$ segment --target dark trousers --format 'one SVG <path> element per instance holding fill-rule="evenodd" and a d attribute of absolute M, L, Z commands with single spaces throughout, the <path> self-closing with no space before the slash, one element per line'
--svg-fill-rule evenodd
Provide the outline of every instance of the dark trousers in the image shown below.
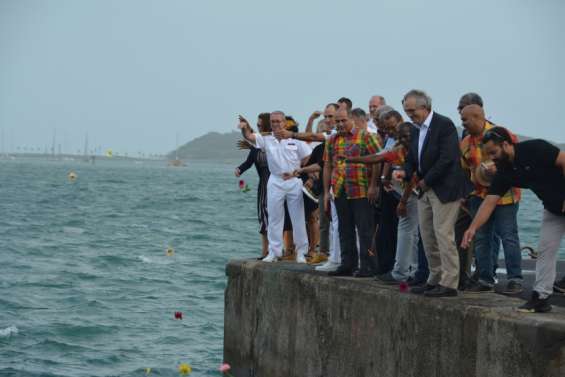
<path fill-rule="evenodd" d="M 419 234 L 418 249 L 418 268 L 415 273 L 414 278 L 415 281 L 425 283 L 429 276 L 429 269 L 428 264 L 425 253 L 422 240 Z"/>
<path fill-rule="evenodd" d="M 382 189 L 380 204 L 380 217 L 377 236 L 376 237 L 376 249 L 378 265 L 377 270 L 377 274 L 384 274 L 393 270 L 395 262 L 397 241 L 398 221 L 396 210 L 399 202 L 393 192 L 387 192 Z"/>
<path fill-rule="evenodd" d="M 460 209 L 458 217 L 455 226 L 455 240 L 459 255 L 460 274 L 459 275 L 459 289 L 464 289 L 471 276 L 471 268 L 473 253 L 473 248 L 472 246 L 467 249 L 460 248 L 461 243 L 464 233 L 468 228 L 473 220 L 470 215 L 465 209 Z"/>
<path fill-rule="evenodd" d="M 375 257 L 368 254 L 372 235 L 374 229 L 373 222 L 373 211 L 366 198 L 358 199 L 347 199 L 344 195 L 335 199 L 335 205 L 339 223 L 339 235 L 341 250 L 341 269 L 353 271 L 357 269 L 360 259 L 360 270 L 364 272 L 375 272 Z M 358 233 L 360 249 L 358 254 L 356 228 Z"/>

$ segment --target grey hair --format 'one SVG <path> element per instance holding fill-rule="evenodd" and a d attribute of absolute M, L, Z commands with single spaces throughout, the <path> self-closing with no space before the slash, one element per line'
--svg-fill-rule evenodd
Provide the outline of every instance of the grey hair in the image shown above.
<path fill-rule="evenodd" d="M 275 110 L 277 111 L 272 111 L 271 114 L 271 116 L 275 114 L 282 115 L 283 118 L 286 119 L 286 116 L 284 112 L 279 110 Z"/>
<path fill-rule="evenodd" d="M 466 106 L 474 104 L 480 106 L 482 109 L 483 105 L 483 101 L 479 94 L 478 94 L 474 92 L 470 92 L 465 94 L 460 98 L 458 106 L 458 110 L 460 111 Z"/>
<path fill-rule="evenodd" d="M 366 119 L 367 118 L 367 114 L 366 113 L 363 109 L 359 108 L 356 108 L 352 110 L 352 116 L 357 117 L 355 118 L 359 118 Z"/>
<path fill-rule="evenodd" d="M 421 90 L 413 89 L 406 93 L 402 101 L 402 105 L 409 97 L 414 97 L 416 101 L 416 105 L 420 107 L 424 107 L 428 110 L 431 111 L 432 107 L 432 101 L 431 97 L 428 96 L 426 92 L 425 92 Z"/>
<path fill-rule="evenodd" d="M 376 118 L 378 121 L 382 121 L 387 113 L 394 111 L 394 108 L 388 105 L 381 105 L 383 106 L 379 106 L 376 110 Z"/>

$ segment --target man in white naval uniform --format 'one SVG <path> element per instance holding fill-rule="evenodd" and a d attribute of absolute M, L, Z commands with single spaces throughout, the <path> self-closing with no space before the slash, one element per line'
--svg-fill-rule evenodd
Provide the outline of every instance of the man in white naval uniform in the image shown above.
<path fill-rule="evenodd" d="M 296 262 L 301 263 L 306 263 L 305 256 L 308 250 L 308 241 L 306 228 L 302 188 L 303 184 L 300 178 L 294 177 L 284 180 L 283 175 L 291 175 L 296 169 L 300 168 L 302 160 L 311 154 L 311 148 L 302 141 L 289 138 L 276 138 L 275 133 L 285 127 L 285 114 L 279 110 L 271 113 L 270 123 L 273 133 L 269 135 L 264 135 L 252 132 L 248 122 L 241 115 L 239 126 L 245 139 L 253 143 L 259 148 L 265 150 L 268 166 L 271 173 L 267 186 L 268 229 L 267 233 L 269 244 L 269 254 L 261 260 L 265 262 L 273 262 L 282 256 L 284 213 L 284 203 L 286 199 L 293 230 L 293 236 L 296 247 Z"/>

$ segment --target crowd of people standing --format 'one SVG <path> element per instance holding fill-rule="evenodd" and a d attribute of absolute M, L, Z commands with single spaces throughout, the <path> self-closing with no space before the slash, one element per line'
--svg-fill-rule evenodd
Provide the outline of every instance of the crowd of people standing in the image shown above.
<path fill-rule="evenodd" d="M 520 142 L 510 130 L 495 124 L 486 118 L 482 98 L 474 92 L 461 96 L 457 108 L 464 128 L 461 137 L 451 119 L 434 111 L 430 97 L 422 90 L 409 90 L 402 100 L 403 111 L 410 120 L 405 120 L 400 112 L 387 105 L 384 96 L 373 96 L 369 102 L 369 114 L 344 97 L 311 115 L 303 132 L 299 132 L 297 121 L 281 111 L 259 114 L 256 133 L 244 117 L 239 116 L 239 126 L 245 141 L 238 144 L 250 150 L 247 160 L 234 171 L 237 177 L 254 164 L 259 175 L 257 210 L 263 242 L 263 262 L 275 262 L 281 259 L 295 259 L 297 263 L 311 263 L 318 270 L 333 276 L 373 277 L 384 284 L 408 284 L 412 293 L 432 297 L 452 297 L 462 290 L 473 293 L 493 292 L 497 279 L 499 250 L 502 245 L 507 277 L 502 293 L 516 295 L 523 291 L 522 259 L 517 220 L 522 187 L 531 189 L 543 203 L 544 209 L 536 267 L 536 279 L 530 300 L 517 309 L 524 312 L 546 312 L 550 310 L 549 297 L 554 291 L 565 294 L 565 277 L 555 282 L 558 249 L 565 234 L 565 153 L 546 141 L 539 139 Z"/>

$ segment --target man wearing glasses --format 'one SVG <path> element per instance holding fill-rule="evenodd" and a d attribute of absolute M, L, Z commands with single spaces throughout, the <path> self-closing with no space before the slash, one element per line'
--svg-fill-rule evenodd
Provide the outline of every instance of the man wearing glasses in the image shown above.
<path fill-rule="evenodd" d="M 565 236 L 565 153 L 546 141 L 538 139 L 515 143 L 507 130 L 502 127 L 494 127 L 485 134 L 483 138 L 484 153 L 496 164 L 497 172 L 489 189 L 488 193 L 472 223 L 463 238 L 462 247 L 468 247 L 480 227 L 488 221 L 498 202 L 511 187 L 519 187 L 531 189 L 543 203 L 544 209 L 539 242 L 539 255 L 536 265 L 536 280 L 534 285 L 531 299 L 517 310 L 530 313 L 550 311 L 549 297 L 552 293 L 554 288 L 559 291 L 565 292 L 565 279 L 555 283 L 557 258 L 557 254 L 561 241 Z"/>
<path fill-rule="evenodd" d="M 406 163 L 407 178 L 416 173 L 419 180 L 418 187 L 421 193 L 418 202 L 418 211 L 420 231 L 430 272 L 426 285 L 412 288 L 412 292 L 430 297 L 444 297 L 457 296 L 457 289 L 459 281 L 459 258 L 455 240 L 454 228 L 460 207 L 460 200 L 466 196 L 466 189 L 464 173 L 460 164 L 461 157 L 457 131 L 453 123 L 449 118 L 432 111 L 431 99 L 425 92 L 418 90 L 411 90 L 404 97 L 402 104 L 405 112 L 417 128 Z"/>

